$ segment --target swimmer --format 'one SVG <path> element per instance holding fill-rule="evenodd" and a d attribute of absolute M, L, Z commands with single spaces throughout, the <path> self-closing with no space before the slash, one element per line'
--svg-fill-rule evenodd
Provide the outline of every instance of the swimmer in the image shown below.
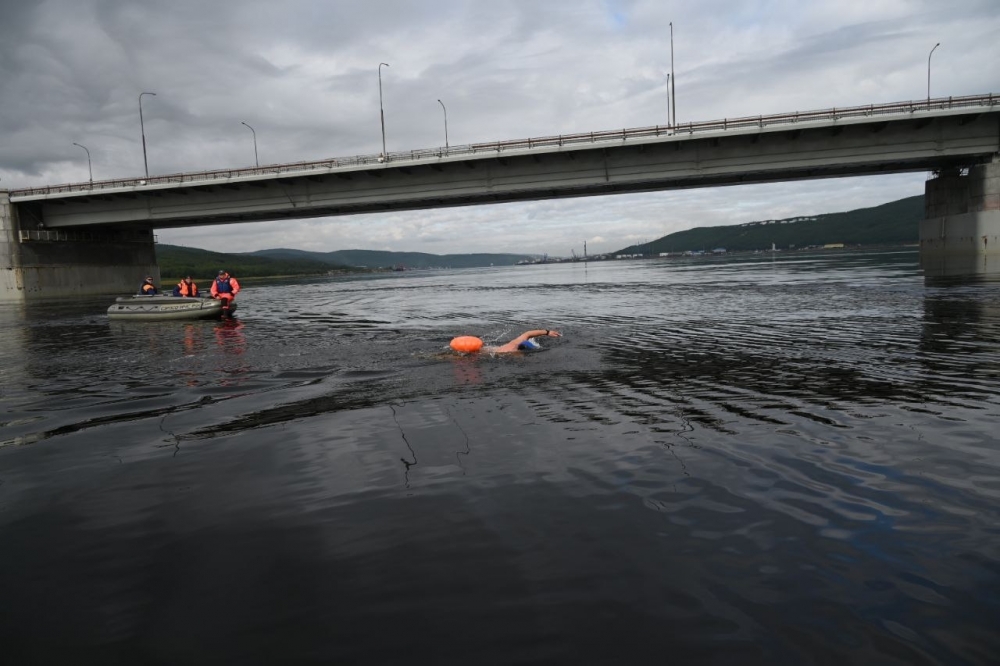
<path fill-rule="evenodd" d="M 506 353 L 527 350 L 539 349 L 540 345 L 533 338 L 544 336 L 553 337 L 561 337 L 561 333 L 553 329 L 534 329 L 525 332 L 503 345 L 498 347 L 484 346 L 481 339 L 470 336 L 465 336 L 453 339 L 450 346 L 457 351 L 466 352 L 485 351 L 489 353 Z"/>

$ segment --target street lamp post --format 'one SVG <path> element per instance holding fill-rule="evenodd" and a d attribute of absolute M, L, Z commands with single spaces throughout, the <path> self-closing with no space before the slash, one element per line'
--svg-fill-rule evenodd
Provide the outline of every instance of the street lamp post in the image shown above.
<path fill-rule="evenodd" d="M 89 181 L 92 186 L 93 180 L 91 159 L 89 151 L 86 147 L 78 143 L 74 142 L 73 141 L 73 145 L 80 147 L 85 150 L 88 158 Z"/>
<path fill-rule="evenodd" d="M 930 103 L 930 69 L 931 57 L 933 53 L 940 45 L 940 43 L 936 43 L 930 52 L 928 56 L 927 79 L 927 103 L 929 109 Z"/>
<path fill-rule="evenodd" d="M 670 103 L 671 99 L 670 88 L 670 83 L 671 77 L 669 73 L 667 75 L 667 113 L 668 127 L 672 127 L 671 118 L 671 112 Z"/>
<path fill-rule="evenodd" d="M 141 92 L 138 98 L 142 139 L 142 143 L 144 158 L 144 163 L 146 178 L 148 179 L 149 176 L 148 171 L 148 163 L 146 149 L 146 143 L 144 133 L 144 128 L 141 99 L 143 95 L 147 95 L 156 96 L 156 94 L 152 92 Z"/>
<path fill-rule="evenodd" d="M 438 99 L 439 104 L 441 104 L 444 114 L 444 124 L 446 144 L 446 153 L 449 147 L 448 137 L 447 118 L 447 111 L 445 106 L 442 100 Z"/>
<path fill-rule="evenodd" d="M 677 121 L 676 116 L 676 105 L 675 84 L 676 78 L 674 74 L 674 56 L 673 33 L 673 29 L 672 22 L 669 23 L 670 29 L 671 61 L 671 72 L 670 81 L 671 89 L 670 94 L 672 106 L 673 123 L 676 125 Z"/>
<path fill-rule="evenodd" d="M 388 67 L 390 64 L 380 62 L 378 69 L 379 90 L 380 100 L 380 115 L 382 135 L 383 150 L 382 152 L 383 158 L 387 158 L 385 136 L 384 115 L 382 91 L 381 76 L 381 67 L 384 66 Z"/>
<path fill-rule="evenodd" d="M 249 128 L 252 133 L 253 137 L 255 156 L 255 163 L 258 169 L 259 167 L 259 161 L 258 157 L 257 148 L 256 135 L 254 129 L 250 125 L 243 121 L 240 122 L 245 126 Z"/>

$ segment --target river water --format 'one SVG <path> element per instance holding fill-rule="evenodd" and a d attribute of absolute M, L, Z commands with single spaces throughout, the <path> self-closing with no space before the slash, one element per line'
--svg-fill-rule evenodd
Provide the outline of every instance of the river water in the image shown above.
<path fill-rule="evenodd" d="M 0 308 L 0 647 L 6 663 L 241 664 L 344 663 L 511 664 L 550 663 L 848 664 L 988 664 L 1000 658 L 1000 280 L 925 277 L 914 252 L 560 264 L 248 284 L 234 322 L 108 322 L 106 298 Z M 446 348 L 452 336 L 472 333 L 498 343 L 533 327 L 561 329 L 565 337 L 542 340 L 543 351 L 504 356 L 459 356 Z"/>

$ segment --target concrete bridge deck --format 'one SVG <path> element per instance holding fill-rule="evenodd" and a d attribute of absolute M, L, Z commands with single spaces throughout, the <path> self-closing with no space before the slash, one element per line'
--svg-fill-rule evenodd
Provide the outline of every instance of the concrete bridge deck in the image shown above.
<path fill-rule="evenodd" d="M 987 162 L 1000 151 L 1000 95 L 989 94 L 693 123 L 672 127 L 658 126 L 438 148 L 240 169 L 177 174 L 140 179 L 123 179 L 11 190 L 9 199 L 44 229 L 126 224 L 133 227 L 164 228 L 413 209 L 840 176 L 939 170 Z"/>

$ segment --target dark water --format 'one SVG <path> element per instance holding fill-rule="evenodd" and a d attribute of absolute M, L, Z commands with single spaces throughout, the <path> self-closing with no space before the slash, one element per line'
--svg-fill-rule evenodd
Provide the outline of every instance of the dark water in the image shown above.
<path fill-rule="evenodd" d="M 688 262 L 676 260 L 516 267 L 246 287 L 237 322 L 117 323 L 102 315 L 109 299 L 0 308 L 0 650 L 4 663 L 176 664 L 411 663 L 988 664 L 1000 659 L 1000 281 L 926 278 L 913 253 Z M 445 351 L 451 336 L 474 333 L 499 343 L 531 327 L 560 328 L 566 335 L 539 352 L 503 357 L 459 357 Z"/>

